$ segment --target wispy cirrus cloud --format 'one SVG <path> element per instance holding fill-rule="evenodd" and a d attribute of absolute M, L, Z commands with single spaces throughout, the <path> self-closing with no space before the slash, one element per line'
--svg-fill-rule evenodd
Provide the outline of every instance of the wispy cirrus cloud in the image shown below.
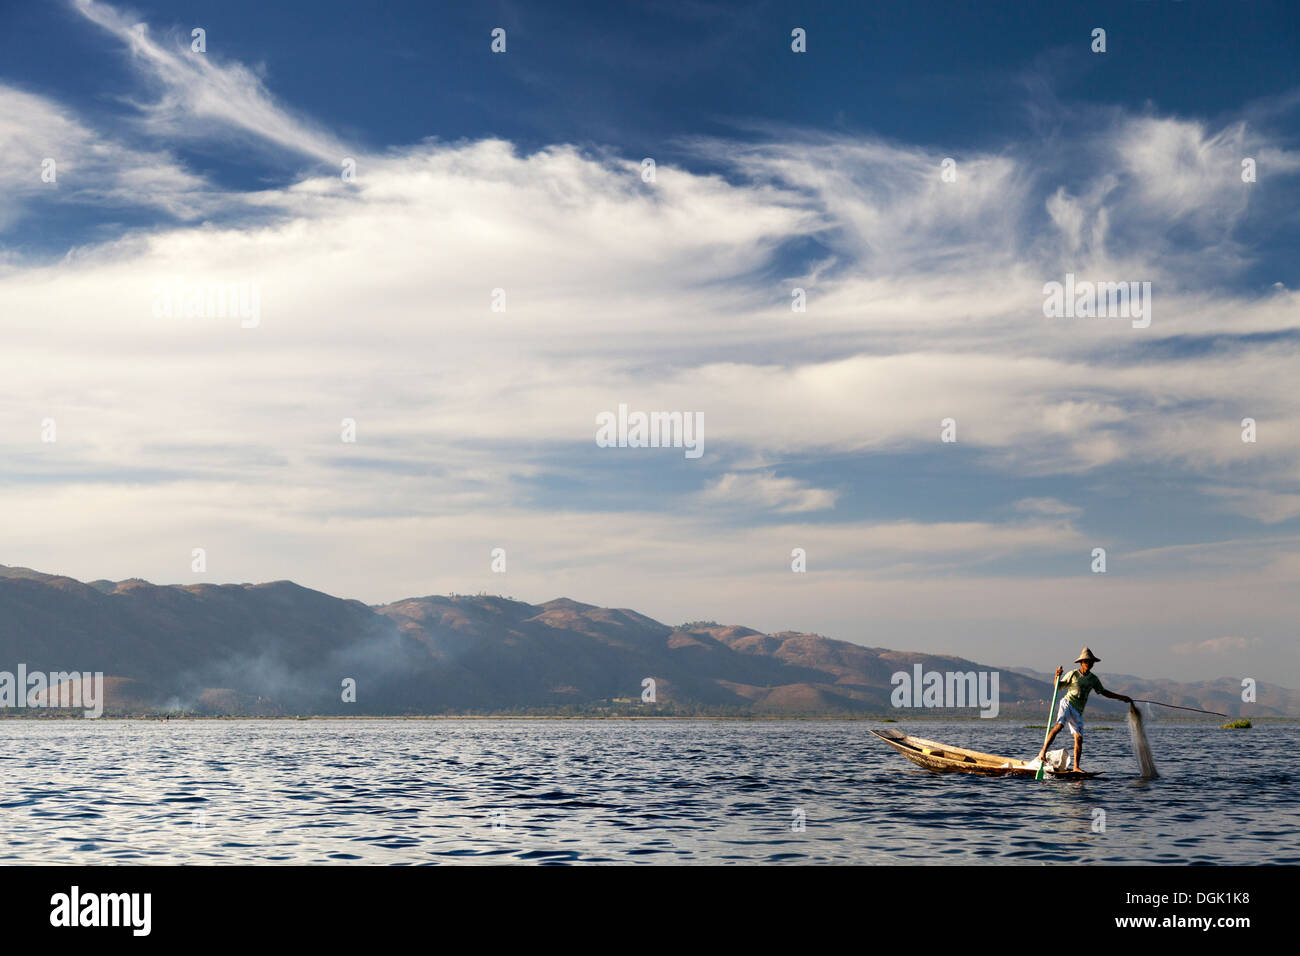
<path fill-rule="evenodd" d="M 1259 639 L 1238 636 L 1223 636 L 1196 642 L 1187 642 L 1170 645 L 1170 651 L 1179 654 L 1222 655 L 1245 651 L 1259 645 Z"/>
<path fill-rule="evenodd" d="M 1223 506 L 1234 513 L 1246 516 L 1265 524 L 1278 524 L 1300 516 L 1300 493 L 1283 493 L 1261 488 L 1212 486 L 1202 489 L 1203 493 L 1223 499 Z"/>
<path fill-rule="evenodd" d="M 1077 518 L 1082 514 L 1082 509 L 1051 497 L 1042 498 L 1025 498 L 1014 503 L 1015 510 L 1028 514 L 1035 515 Z"/>
<path fill-rule="evenodd" d="M 706 487 L 701 494 L 702 500 L 709 503 L 771 510 L 780 513 L 795 513 L 817 511 L 833 508 L 837 495 L 834 490 L 811 487 L 806 483 L 793 478 L 776 476 L 772 473 L 746 473 L 728 472 Z"/>
<path fill-rule="evenodd" d="M 24 214 L 42 206 L 134 208 L 144 206 L 157 208 L 178 219 L 192 219 L 212 205 L 212 190 L 204 177 L 187 169 L 164 148 L 142 149 L 130 145 L 106 131 L 99 130 L 49 98 L 0 83 L 0 178 L 6 185 L 0 196 L 0 231 L 15 225 Z"/>
<path fill-rule="evenodd" d="M 189 36 L 173 36 L 170 41 L 154 39 L 147 26 L 112 5 L 94 0 L 71 0 L 75 10 L 123 44 L 141 73 L 152 80 L 160 96 L 152 102 L 136 104 L 141 120 L 152 133 L 162 136 L 181 135 L 199 139 L 228 137 L 232 131 L 245 133 L 254 142 L 273 145 L 337 166 L 350 152 L 317 124 L 276 102 L 255 71 L 236 61 L 222 61 L 216 53 L 191 53 Z"/>

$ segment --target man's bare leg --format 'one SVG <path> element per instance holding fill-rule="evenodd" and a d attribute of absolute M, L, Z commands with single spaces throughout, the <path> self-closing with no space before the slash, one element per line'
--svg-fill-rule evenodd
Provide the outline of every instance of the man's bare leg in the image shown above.
<path fill-rule="evenodd" d="M 1037 758 L 1040 762 L 1044 760 L 1047 749 L 1060 731 L 1063 725 L 1058 722 L 1051 729 Z"/>
<path fill-rule="evenodd" d="M 1083 739 L 1082 735 L 1074 735 L 1074 770 L 1081 771 L 1080 762 L 1082 750 Z"/>

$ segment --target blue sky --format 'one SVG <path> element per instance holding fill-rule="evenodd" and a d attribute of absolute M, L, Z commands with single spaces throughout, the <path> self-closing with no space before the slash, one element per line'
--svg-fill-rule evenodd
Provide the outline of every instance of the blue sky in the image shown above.
<path fill-rule="evenodd" d="M 632 607 L 670 622 L 700 617 L 1043 668 L 1086 643 L 1120 648 L 1118 670 L 1194 679 L 1241 673 L 1300 685 L 1295 627 L 1300 556 L 1300 404 L 1296 397 L 1300 215 L 1300 34 L 1295 6 L 1136 0 L 1077 9 L 1048 4 L 488 4 L 465 8 L 247 3 L 7 5 L 0 18 L 0 304 L 8 348 L 0 362 L 0 490 L 14 515 L 1 561 L 86 577 L 237 581 L 285 578 L 374 603 L 416 594 L 480 590 Z M 1069 273 L 1098 281 L 1150 281 L 1156 291 L 1150 329 L 1120 319 L 1046 319 L 1041 287 Z M 597 447 L 594 417 L 617 406 L 702 412 L 707 453 Z M 256 283 L 263 300 L 259 323 L 153 315 L 160 282 Z M 505 576 L 488 570 L 493 546 L 509 553 Z M 959 441 L 939 442 L 940 419 L 953 416 Z M 1107 548 L 1107 574 L 1090 572 L 1092 548 Z M 1240 441 L 1242 418 L 1258 420 L 1259 442 Z M 790 572 L 792 548 L 808 551 L 808 573 Z M 490 290 L 507 290 L 507 312 L 488 311 Z M 342 418 L 357 420 L 358 442 L 340 442 Z M 807 53 L 790 51 L 792 28 L 807 30 Z M 191 572 L 192 548 L 207 550 L 208 572 Z M 206 53 L 189 50 L 192 28 L 206 29 Z M 489 51 L 493 28 L 506 29 L 506 53 Z M 807 312 L 789 310 L 794 287 L 807 290 Z M 1106 29 L 1107 52 L 1091 52 L 1093 28 Z M 641 181 L 642 158 L 656 160 L 656 182 Z M 1241 181 L 1242 159 L 1257 162 L 1257 181 Z M 44 159 L 56 159 L 57 181 L 41 181 Z"/>

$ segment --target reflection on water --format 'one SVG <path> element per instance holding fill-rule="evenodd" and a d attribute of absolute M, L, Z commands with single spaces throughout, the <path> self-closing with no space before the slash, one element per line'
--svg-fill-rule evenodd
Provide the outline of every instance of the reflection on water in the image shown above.
<path fill-rule="evenodd" d="M 1162 777 L 1141 781 L 1121 718 L 1112 730 L 1089 733 L 1085 763 L 1106 776 L 1078 783 L 932 774 L 912 765 L 855 722 L 438 720 L 278 721 L 0 721 L 2 861 L 100 863 L 377 863 L 498 862 L 1181 863 L 1300 863 L 1300 807 L 1291 762 L 1300 734 L 1296 723 L 1265 723 L 1246 731 L 1224 731 L 1209 723 L 1154 722 L 1147 728 Z M 909 721 L 891 725 L 905 732 L 1009 756 L 1032 757 L 1042 734 L 1014 721 Z"/>

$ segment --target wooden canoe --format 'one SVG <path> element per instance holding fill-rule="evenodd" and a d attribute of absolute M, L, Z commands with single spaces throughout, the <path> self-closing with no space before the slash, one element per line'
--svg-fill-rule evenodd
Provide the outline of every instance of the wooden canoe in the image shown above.
<path fill-rule="evenodd" d="M 882 731 L 869 730 L 914 763 L 934 772 L 960 772 L 992 776 L 1035 776 L 1037 768 L 1032 762 L 998 756 L 952 746 L 886 729 Z M 1059 771 L 1049 766 L 1048 775 L 1063 779 L 1087 779 L 1099 776 L 1100 772 Z"/>

